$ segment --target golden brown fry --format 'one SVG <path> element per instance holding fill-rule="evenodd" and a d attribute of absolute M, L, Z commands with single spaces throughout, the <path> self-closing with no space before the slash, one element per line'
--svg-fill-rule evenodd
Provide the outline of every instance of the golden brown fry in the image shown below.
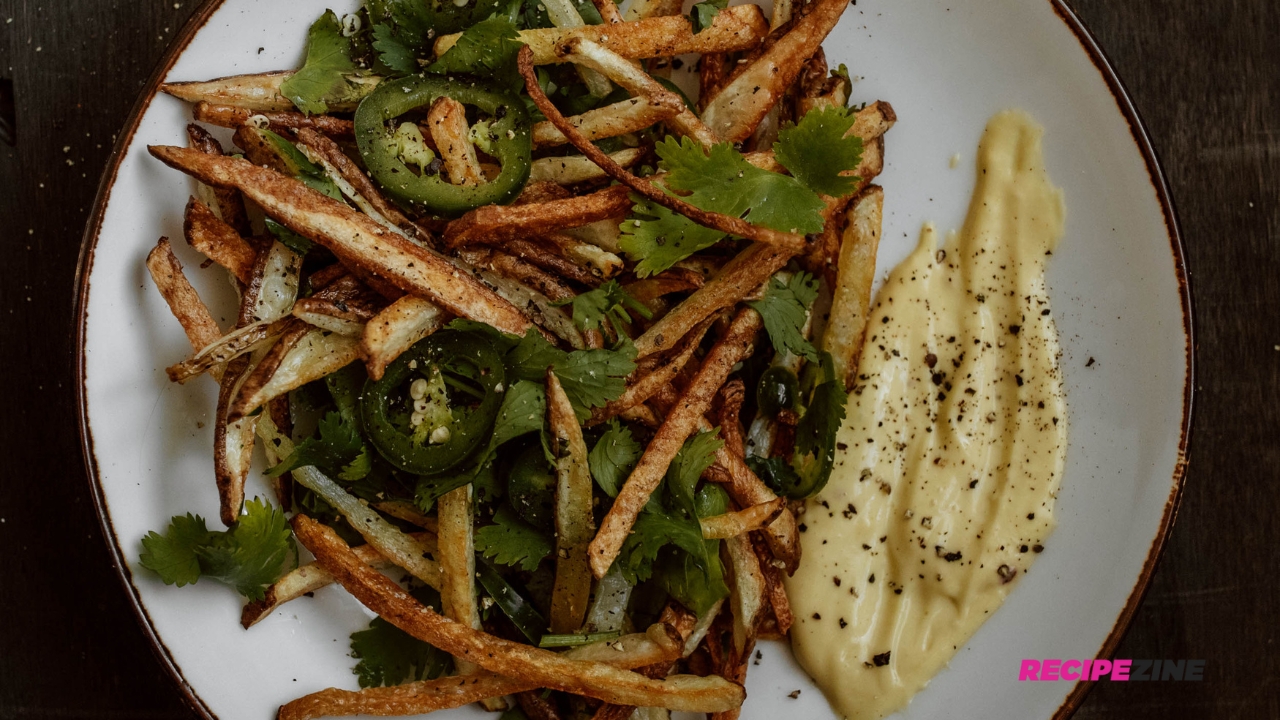
<path fill-rule="evenodd" d="M 595 408 L 585 425 L 590 426 L 598 424 L 640 405 L 648 400 L 662 388 L 670 386 L 672 381 L 693 355 L 711 324 L 710 319 L 692 330 L 672 352 L 670 357 L 663 363 L 630 383 L 622 395 L 600 408 Z"/>
<path fill-rule="evenodd" d="M 728 480 L 723 487 L 739 506 L 746 507 L 771 502 L 777 499 L 777 495 L 755 475 L 740 456 L 721 448 L 716 455 L 716 464 L 723 468 Z M 799 534 L 795 516 L 785 506 L 765 528 L 763 532 L 776 558 L 781 561 L 789 574 L 794 572 L 800 560 Z M 711 429 L 708 422 L 702 429 Z"/>
<path fill-rule="evenodd" d="M 757 626 L 765 604 L 766 581 L 748 535 L 738 534 L 724 540 L 723 548 L 730 561 L 727 565 L 732 582 L 730 600 L 733 633 L 734 649 L 739 655 L 745 652 L 748 646 L 754 644 Z"/>
<path fill-rule="evenodd" d="M 200 298 L 183 273 L 181 264 L 173 253 L 172 248 L 167 238 L 162 237 L 147 257 L 146 265 L 161 295 L 184 330 L 193 349 L 197 351 L 217 341 L 223 334 L 208 308 Z"/>
<path fill-rule="evenodd" d="M 471 265 L 489 270 L 497 274 L 530 287 L 555 302 L 570 300 L 577 294 L 563 284 L 559 278 L 544 270 L 511 255 L 488 248 L 466 248 L 459 251 L 459 257 Z"/>
<path fill-rule="evenodd" d="M 376 316 L 381 306 L 358 300 L 336 301 L 314 297 L 300 299 L 295 305 L 291 314 L 295 317 L 313 326 L 326 331 L 357 338 L 362 338 L 368 320 Z"/>
<path fill-rule="evenodd" d="M 397 716 L 414 715 L 461 706 L 487 698 L 506 695 L 537 688 L 536 684 L 487 672 L 481 672 L 467 678 L 449 677 L 394 686 L 367 689 L 356 692 L 331 688 L 294 700 L 281 708 L 277 720 L 309 720 L 316 717 L 361 715 Z M 604 662 L 619 668 L 630 669 L 674 660 L 680 656 L 679 636 L 673 628 L 656 624 L 646 633 L 639 633 L 572 649 L 564 653 L 563 657 L 572 660 Z"/>
<path fill-rule="evenodd" d="M 205 205 L 195 198 L 190 197 L 184 216 L 184 235 L 189 245 L 226 269 L 243 284 L 248 284 L 251 280 L 257 253 L 240 235 L 234 228 L 219 218 Z"/>
<path fill-rule="evenodd" d="M 542 243 L 555 248 L 557 252 L 570 261 L 585 267 L 597 278 L 605 280 L 613 278 L 624 270 L 623 260 L 615 254 L 565 233 L 550 233 L 539 239 Z"/>
<path fill-rule="evenodd" d="M 856 113 L 854 124 L 848 133 L 862 138 L 866 143 L 881 137 L 896 123 L 896 114 L 890 104 L 884 101 L 876 101 Z M 855 173 L 861 177 L 866 171 L 861 169 Z"/>
<path fill-rule="evenodd" d="M 300 566 L 286 574 L 270 586 L 262 599 L 247 603 L 242 611 L 241 624 L 247 630 L 286 603 L 334 583 L 334 577 L 317 562 L 311 562 Z M 352 552 L 363 562 L 378 570 L 385 570 L 396 566 L 380 554 L 374 546 L 366 544 L 352 548 Z M 434 552 L 436 544 L 434 533 L 423 532 L 410 535 Z"/>
<path fill-rule="evenodd" d="M 568 117 L 567 120 L 580 130 L 588 139 L 597 140 L 637 132 L 674 115 L 684 107 L 676 95 L 674 104 L 670 94 L 655 98 L 634 97 Z M 546 121 L 540 121 L 533 126 L 532 135 L 535 148 L 566 144 L 568 140 L 554 125 Z"/>
<path fill-rule="evenodd" d="M 740 412 L 745 399 L 745 385 L 741 378 L 732 378 L 720 390 L 717 397 L 718 410 L 717 415 L 718 424 L 721 429 L 721 436 L 725 443 L 725 449 L 741 457 L 745 456 L 745 446 L 740 418 Z"/>
<path fill-rule="evenodd" d="M 565 279 L 594 287 L 599 285 L 601 281 L 592 271 L 571 261 L 558 252 L 556 248 L 547 244 L 527 239 L 514 239 L 504 243 L 503 248 L 514 256 L 526 262 L 556 274 Z"/>
<path fill-rule="evenodd" d="M 583 38 L 574 38 L 563 44 L 558 50 L 564 59 L 579 65 L 591 68 L 601 73 L 633 95 L 643 97 L 669 105 L 678 105 L 680 111 L 666 120 L 667 126 L 680 135 L 689 136 L 707 148 L 717 143 L 719 138 L 689 109 L 685 107 L 682 99 L 675 93 L 668 90 L 642 69 L 618 54 L 593 41 Z"/>
<path fill-rule="evenodd" d="M 698 63 L 699 79 L 698 107 L 700 112 L 704 110 L 707 102 L 718 92 L 727 78 L 729 70 L 729 57 L 723 53 L 709 53 L 701 56 Z"/>
<path fill-rule="evenodd" d="M 724 539 L 738 536 L 753 531 L 758 530 L 772 522 L 787 507 L 784 498 L 775 498 L 774 500 L 754 505 L 738 511 L 730 511 L 723 514 L 699 519 L 704 539 Z"/>
<path fill-rule="evenodd" d="M 526 88 L 538 109 L 565 134 L 576 148 L 602 168 L 612 177 L 641 195 L 702 225 L 734 235 L 792 249 L 797 252 L 805 247 L 804 238 L 794 233 L 786 233 L 751 224 L 739 218 L 703 210 L 665 191 L 647 180 L 639 178 L 617 164 L 570 125 L 542 91 L 534 71 L 531 52 L 526 45 L 519 53 L 519 66 L 526 83 Z"/>
<path fill-rule="evenodd" d="M 590 25 L 573 28 L 546 28 L 519 31 L 519 41 L 530 47 L 533 53 L 533 62 L 538 65 L 558 63 L 557 48 L 572 38 L 585 38 L 601 44 L 628 59 L 675 56 L 688 53 L 729 52 L 753 48 L 767 33 L 767 24 L 758 6 L 741 5 L 728 8 L 717 14 L 711 26 L 694 35 L 689 20 L 681 16 L 655 17 L 617 24 Z M 437 55 L 442 54 L 455 44 L 460 34 L 443 35 L 434 43 Z"/>
<path fill-rule="evenodd" d="M 373 611 L 411 635 L 453 655 L 464 657 L 492 672 L 516 678 L 533 685 L 582 695 L 617 704 L 666 707 L 694 712 L 715 712 L 740 706 L 745 696 L 743 688 L 718 678 L 700 678 L 676 674 L 659 682 L 600 662 L 576 660 L 524 644 L 504 640 L 447 620 L 419 603 L 400 586 L 361 562 L 334 531 L 300 513 L 291 520 L 297 537 L 348 591 Z"/>
<path fill-rule="evenodd" d="M 731 142 L 741 142 L 750 136 L 762 119 L 792 85 L 806 61 L 815 51 L 838 21 L 848 3 L 843 0 L 815 0 L 810 10 L 762 54 L 737 72 L 705 106 L 703 121 L 722 139 Z"/>
<path fill-rule="evenodd" d="M 341 148 L 338 144 L 323 133 L 309 128 L 301 128 L 297 134 L 298 140 L 303 145 L 319 153 L 340 173 L 342 177 L 384 217 L 389 221 L 423 242 L 432 243 L 431 233 L 423 226 L 411 220 L 401 212 L 399 208 L 389 201 L 369 178 Z"/>
<path fill-rule="evenodd" d="M 232 422 L 249 415 L 268 402 L 308 383 L 322 378 L 359 359 L 361 354 L 360 339 L 318 328 L 299 322 L 298 326 L 286 331 L 245 379 L 229 409 L 228 417 Z"/>
<path fill-rule="evenodd" d="M 371 503 L 375 509 L 391 517 L 402 520 L 428 531 L 434 536 L 438 530 L 438 522 L 436 518 L 423 514 L 414 502 L 407 500 L 386 500 Z"/>
<path fill-rule="evenodd" d="M 604 22 L 608 24 L 621 23 L 623 19 L 616 3 L 611 0 L 593 0 L 594 3 Z"/>
<path fill-rule="evenodd" d="M 472 504 L 473 486 L 468 484 L 442 495 L 438 501 L 438 557 L 442 572 L 441 596 L 444 616 L 469 628 L 480 630 L 481 624 L 475 589 L 475 575 L 474 522 Z M 472 675 L 479 668 L 463 658 L 456 658 L 458 675 Z"/>
<path fill-rule="evenodd" d="M 869 186 L 852 204 L 848 213 L 839 255 L 838 272 L 829 319 L 822 341 L 822 349 L 831 354 L 837 378 L 841 378 L 847 388 L 853 388 L 858 361 L 865 335 L 876 265 L 876 256 L 880 238 L 884 194 L 880 186 Z"/>
<path fill-rule="evenodd" d="M 794 622 L 782 574 L 785 569 L 785 563 L 778 560 L 770 548 L 766 533 L 762 532 L 753 532 L 751 536 L 753 547 L 760 562 L 760 566 L 766 582 L 766 592 L 774 618 L 775 630 L 781 635 L 785 636 Z"/>
<path fill-rule="evenodd" d="M 429 131 L 442 160 L 450 181 L 454 185 L 478 185 L 485 182 L 475 148 L 468 136 L 469 128 L 465 115 L 465 108 L 459 101 L 443 95 L 432 104 L 427 117 Z"/>
<path fill-rule="evenodd" d="M 744 308 L 738 312 L 728 330 L 707 355 L 693 381 L 664 421 L 628 478 L 601 524 L 601 529 L 591 544 L 591 565 L 596 578 L 603 576 L 615 559 L 638 514 L 665 474 L 672 460 L 687 438 L 696 430 L 714 395 L 737 363 L 750 355 L 754 347 L 755 337 L 761 326 L 761 318 L 755 310 Z"/>
<path fill-rule="evenodd" d="M 241 197 L 237 189 L 215 188 L 201 184 L 202 195 L 211 195 L 210 206 L 217 216 L 243 236 L 253 232 Z M 225 154 L 220 142 L 201 126 L 191 123 L 186 127 L 192 147 L 208 154 L 220 156 Z"/>
<path fill-rule="evenodd" d="M 292 71 L 225 77 L 207 81 L 166 83 L 161 85 L 160 91 L 192 103 L 205 101 L 215 103 L 233 105 L 260 112 L 296 110 L 294 104 L 280 92 L 280 85 L 292 75 Z"/>
<path fill-rule="evenodd" d="M 455 248 L 478 242 L 497 243 L 511 239 L 536 236 L 566 228 L 607 219 L 623 214 L 631 208 L 630 191 L 624 186 L 611 186 L 587 195 L 535 203 L 516 204 L 508 206 L 490 205 L 480 207 L 449 223 L 444 236 L 444 242 L 448 247 Z"/>
<path fill-rule="evenodd" d="M 235 129 L 250 123 L 255 118 L 260 117 L 265 119 L 268 128 L 278 133 L 299 130 L 304 128 L 317 130 L 329 136 L 345 139 L 354 139 L 354 130 L 353 121 L 326 115 L 307 115 L 297 112 L 284 111 L 256 112 L 247 108 L 230 105 L 221 105 L 202 101 L 197 103 L 193 109 L 193 117 L 196 121 L 227 128 Z"/>
<path fill-rule="evenodd" d="M 229 420 L 228 415 L 231 403 L 238 393 L 240 385 L 252 370 L 250 358 L 241 356 L 227 364 L 225 373 L 221 379 L 217 404 L 215 410 L 214 455 L 215 480 L 218 490 L 220 505 L 219 517 L 225 526 L 230 527 L 236 524 L 245 496 L 244 489 L 250 466 L 255 439 L 257 417 L 247 417 L 234 421 Z"/>
<path fill-rule="evenodd" d="M 553 633 L 576 633 L 583 624 L 591 591 L 592 575 L 587 556 L 587 549 L 595 530 L 592 512 L 592 480 L 587 463 L 587 448 L 573 408 L 556 375 L 549 367 L 546 373 L 547 417 L 552 453 L 556 457 L 557 481 L 555 513 L 556 531 L 556 570 L 551 603 L 550 626 Z"/>
<path fill-rule="evenodd" d="M 390 305 L 366 323 L 361 345 L 369 376 L 375 380 L 381 379 L 387 366 L 406 350 L 418 341 L 443 327 L 450 319 L 435 303 L 407 294 Z"/>
<path fill-rule="evenodd" d="M 150 146 L 151 153 L 166 163 L 211 184 L 237 187 L 285 226 L 333 250 L 348 267 L 355 263 L 407 292 L 427 298 L 458 315 L 482 322 L 508 333 L 521 335 L 534 324 L 519 310 L 437 254 L 387 230 L 371 219 L 293 179 L 241 160 L 213 157 L 177 147 Z"/>
<path fill-rule="evenodd" d="M 191 358 L 165 368 L 170 381 L 184 383 L 205 372 L 220 372 L 219 368 L 229 361 L 253 351 L 280 336 L 290 325 L 285 321 L 267 322 L 263 321 L 244 326 L 218 338 L 211 344 L 203 348 Z"/>
<path fill-rule="evenodd" d="M 585 156 L 578 155 L 539 158 L 532 162 L 530 181 L 548 181 L 563 185 L 572 185 L 607 178 L 606 172 Z M 617 164 L 628 168 L 641 158 L 646 151 L 641 148 L 627 148 L 607 155 Z"/>

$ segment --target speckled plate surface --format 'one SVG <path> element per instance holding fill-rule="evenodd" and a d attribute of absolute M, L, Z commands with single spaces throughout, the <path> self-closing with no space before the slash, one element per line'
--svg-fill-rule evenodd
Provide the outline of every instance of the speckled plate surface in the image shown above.
<path fill-rule="evenodd" d="M 1036 565 L 1009 599 L 901 716 L 1023 720 L 1068 716 L 1088 690 L 1084 684 L 1017 682 L 1022 657 L 1087 657 L 1112 652 L 1139 601 L 1177 509 L 1191 410 L 1190 304 L 1176 222 L 1159 169 L 1137 116 L 1095 44 L 1065 5 L 1047 0 L 1008 0 L 956 3 L 939 0 L 863 0 L 850 8 L 825 45 L 831 64 L 846 63 L 855 75 L 854 101 L 888 100 L 900 119 L 887 138 L 885 230 L 879 261 L 880 277 L 912 249 L 923 221 L 944 229 L 961 224 L 972 187 L 975 148 L 988 117 L 1003 108 L 1022 107 L 1045 124 L 1046 167 L 1067 198 L 1067 230 L 1047 278 L 1061 336 L 1072 433 L 1058 510 L 1059 526 Z M 159 236 L 181 237 L 181 214 L 194 183 L 148 156 L 146 144 L 184 144 L 189 108 L 154 91 L 159 81 L 200 79 L 298 66 L 308 25 L 323 9 L 351 10 L 353 1 L 276 3 L 251 0 L 213 0 L 197 11 L 152 79 L 118 142 L 85 237 L 77 319 L 82 428 L 91 483 L 121 573 L 145 629 L 194 708 L 207 717 L 266 720 L 290 698 L 329 686 L 356 688 L 346 637 L 368 621 L 367 611 L 337 587 L 290 604 L 248 632 L 238 626 L 241 599 L 215 582 L 180 589 L 166 586 L 136 565 L 141 536 L 188 511 L 217 517 L 211 459 L 214 384 L 198 380 L 182 387 L 168 382 L 162 369 L 190 352 L 183 334 L 152 286 L 142 261 Z M 780 644 L 771 644 L 749 677 L 744 718 L 834 718 L 829 706 Z M 192 271 L 197 287 L 225 318 L 233 311 L 232 293 L 219 276 Z M 180 258 L 194 271 L 201 261 L 183 243 L 174 243 Z M 254 474 L 249 496 L 269 492 Z M 462 709 L 446 717 L 480 716 L 479 710 Z"/>

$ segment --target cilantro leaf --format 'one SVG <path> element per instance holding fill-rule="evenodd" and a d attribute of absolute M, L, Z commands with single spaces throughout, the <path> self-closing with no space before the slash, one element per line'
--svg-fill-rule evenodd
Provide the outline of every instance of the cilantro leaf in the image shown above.
<path fill-rule="evenodd" d="M 316 434 L 307 438 L 297 445 L 292 453 L 280 463 L 266 471 L 269 476 L 275 477 L 299 467 L 314 465 L 329 474 L 338 476 L 347 481 L 353 481 L 365 477 L 371 468 L 371 460 L 359 431 L 354 422 L 339 412 L 329 412 L 319 421 Z"/>
<path fill-rule="evenodd" d="M 450 670 L 453 660 L 448 654 L 412 636 L 380 617 L 376 617 L 370 623 L 368 629 L 353 633 L 350 637 L 351 655 L 360 660 L 353 669 L 362 688 L 397 685 L 407 682 L 438 678 Z M 411 592 L 421 602 L 430 607 L 440 607 L 439 595 L 428 586 Z"/>
<path fill-rule="evenodd" d="M 519 39 L 517 27 L 507 18 L 496 15 L 468 27 L 457 40 L 438 60 L 428 67 L 428 71 L 440 74 L 467 73 L 490 77 L 509 89 L 517 89 L 523 82 L 516 67 L 516 57 L 523 44 Z"/>
<path fill-rule="evenodd" d="M 535 571 L 543 559 L 553 552 L 554 544 L 549 536 L 521 519 L 504 503 L 493 516 L 494 524 L 479 528 L 475 533 L 475 549 L 496 563 L 509 566 L 517 566 L 528 572 Z"/>
<path fill-rule="evenodd" d="M 595 349 L 567 352 L 553 346 L 535 330 L 531 329 L 504 357 L 509 374 L 521 379 L 541 383 L 548 367 L 553 367 L 579 419 L 584 420 L 590 416 L 591 408 L 601 407 L 620 396 L 625 390 L 625 379 L 635 368 L 636 349 L 629 341 L 616 349 Z"/>
<path fill-rule="evenodd" d="M 347 75 L 358 71 L 351 57 L 351 40 L 342 35 L 339 18 L 331 9 L 324 13 L 309 29 L 306 57 L 303 67 L 283 82 L 279 90 L 306 114 L 323 114 L 328 112 L 328 102 L 338 100 L 346 96 L 348 89 Z"/>
<path fill-rule="evenodd" d="M 858 182 L 858 178 L 840 174 L 857 168 L 863 153 L 862 139 L 855 135 L 848 135 L 855 121 L 854 113 L 844 108 L 826 107 L 808 112 L 797 124 L 782 129 L 773 147 L 776 159 L 807 187 L 817 192 L 834 197 L 843 196 L 853 191 Z"/>
<path fill-rule="evenodd" d="M 648 308 L 634 298 L 615 280 L 610 280 L 594 290 L 582 293 L 556 305 L 572 304 L 572 315 L 574 323 L 583 331 L 602 328 L 606 319 L 620 335 L 624 334 L 622 324 L 629 324 L 633 321 L 628 311 L 632 311 L 644 319 L 652 319 L 652 314 Z"/>
<path fill-rule="evenodd" d="M 716 452 L 725 444 L 719 437 L 719 428 L 709 431 L 701 431 L 687 440 L 673 459 L 666 474 L 667 489 L 679 509 L 685 512 L 687 517 L 696 517 L 695 508 L 695 488 L 702 473 L 714 462 Z"/>
<path fill-rule="evenodd" d="M 236 526 L 226 531 L 208 531 L 202 517 L 189 515 L 173 517 L 164 535 L 151 532 L 142 541 L 141 565 L 157 573 L 165 583 L 180 586 L 194 583 L 206 576 L 230 585 L 250 600 L 262 599 L 267 587 L 278 579 L 293 549 L 291 532 L 283 514 L 267 502 L 256 498 L 245 503 L 245 514 L 241 515 Z"/>
<path fill-rule="evenodd" d="M 415 49 L 400 38 L 391 25 L 383 23 L 378 23 L 371 28 L 374 39 L 372 43 L 373 48 L 378 51 L 378 61 L 384 66 L 395 74 L 406 75 L 414 73 L 418 70 Z"/>
<path fill-rule="evenodd" d="M 588 463 L 591 474 L 600 488 L 611 497 L 616 497 L 623 482 L 638 461 L 642 453 L 642 448 L 632 435 L 631 430 L 620 424 L 616 418 L 610 420 L 609 427 L 588 453 Z"/>
<path fill-rule="evenodd" d="M 713 146 L 708 153 L 692 139 L 669 136 L 654 147 L 667 174 L 663 182 L 668 192 L 687 192 L 683 199 L 699 208 L 745 219 L 750 222 L 784 232 L 815 233 L 823 228 L 822 211 L 825 207 L 820 197 L 794 178 L 754 167 L 727 142 Z M 620 243 L 624 251 L 638 262 L 634 272 L 641 277 L 657 273 L 726 237 L 724 233 L 698 224 L 651 201 L 632 196 L 636 199 L 632 217 L 622 223 Z"/>
<path fill-rule="evenodd" d="M 817 386 L 809 405 L 796 428 L 795 445 L 792 466 L 803 479 L 804 497 L 811 497 L 826 485 L 834 464 L 837 437 L 846 413 L 847 394 L 842 381 L 835 377 L 831 356 L 824 352 L 821 359 L 821 368 L 825 375 L 825 381 Z"/>
<path fill-rule="evenodd" d="M 803 329 L 806 322 L 808 309 L 818 295 L 818 282 L 810 275 L 800 271 L 785 281 L 776 276 L 772 279 L 762 300 L 747 303 L 760 314 L 775 351 L 779 353 L 789 352 L 815 362 L 819 359 L 816 349 L 804 336 Z"/>
<path fill-rule="evenodd" d="M 727 7 L 728 0 L 704 0 L 690 7 L 689 18 L 695 35 L 711 26 L 716 16 Z"/>
<path fill-rule="evenodd" d="M 700 553 L 676 552 L 666 554 L 659 562 L 655 575 L 658 584 L 666 590 L 668 594 L 701 617 L 717 602 L 731 593 L 724 580 L 723 567 L 718 554 L 719 540 L 702 540 L 703 549 Z"/>
<path fill-rule="evenodd" d="M 139 558 L 142 566 L 157 573 L 166 584 L 173 584 L 179 587 L 196 583 L 202 574 L 196 549 L 209 542 L 213 534 L 207 528 L 203 518 L 189 514 L 182 516 L 174 516 L 168 529 L 161 535 L 153 531 L 142 539 L 143 550 Z"/>
<path fill-rule="evenodd" d="M 688 521 L 675 518 L 660 510 L 654 511 L 647 510 L 639 515 L 615 562 L 628 582 L 635 584 L 652 578 L 654 563 L 663 547 L 673 542 L 682 543 L 696 548 L 689 533 Z M 699 528 L 696 540 L 702 543 L 701 533 Z"/>

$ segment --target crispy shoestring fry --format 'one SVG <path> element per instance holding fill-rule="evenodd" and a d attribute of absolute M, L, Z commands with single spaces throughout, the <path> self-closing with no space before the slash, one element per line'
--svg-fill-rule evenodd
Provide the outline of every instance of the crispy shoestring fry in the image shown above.
<path fill-rule="evenodd" d="M 184 330 L 193 349 L 197 351 L 218 341 L 223 334 L 211 313 L 183 273 L 181 264 L 173 253 L 168 239 L 162 237 L 147 258 L 146 265 L 161 295 Z"/>
<path fill-rule="evenodd" d="M 628 385 L 623 394 L 603 407 L 593 409 L 591 417 L 584 424 L 589 427 L 603 422 L 645 402 L 662 388 L 668 386 L 692 356 L 713 321 L 707 320 L 687 334 L 667 361 Z"/>
<path fill-rule="evenodd" d="M 733 378 L 720 389 L 717 399 L 719 406 L 717 418 L 726 449 L 741 457 L 745 457 L 745 446 L 740 418 L 740 412 L 745 399 L 745 385 L 741 378 Z"/>
<path fill-rule="evenodd" d="M 639 513 L 663 478 L 672 460 L 687 438 L 697 429 L 714 396 L 736 364 L 752 353 L 756 336 L 762 324 L 760 316 L 754 309 L 744 308 L 738 312 L 724 335 L 708 353 L 692 382 L 664 421 L 623 486 L 603 521 L 590 549 L 592 569 L 597 578 L 602 577 L 616 558 Z"/>
<path fill-rule="evenodd" d="M 533 687 L 550 688 L 618 704 L 667 707 L 694 712 L 716 712 L 740 706 L 745 696 L 743 688 L 720 678 L 676 675 L 657 681 L 596 661 L 581 661 L 524 644 L 508 641 L 445 619 L 417 601 L 400 586 L 361 562 L 333 530 L 299 513 L 292 520 L 296 537 L 334 577 L 366 606 L 403 631 L 448 653 L 466 658 L 492 672 L 517 678 Z M 475 678 L 451 679 L 455 683 L 471 683 Z"/>
<path fill-rule="evenodd" d="M 555 497 L 555 533 L 556 549 L 555 574 L 549 621 L 552 633 L 575 633 L 583 626 L 592 586 L 592 575 L 587 556 L 587 549 L 595 530 L 592 512 L 592 480 L 587 463 L 587 450 L 581 428 L 570 402 L 554 372 L 549 368 L 546 373 L 547 421 L 553 454 L 556 458 L 557 483 Z"/>
<path fill-rule="evenodd" d="M 836 376 L 844 382 L 846 388 L 852 389 L 866 331 L 876 264 L 875 260 L 881 235 L 883 190 L 877 186 L 871 186 L 853 202 L 849 210 L 840 248 L 835 286 L 829 320 L 822 338 L 822 349 L 831 354 Z"/>
<path fill-rule="evenodd" d="M 221 127 L 235 129 L 250 123 L 253 117 L 262 117 L 266 119 L 269 129 L 279 133 L 291 130 L 314 129 L 333 137 L 345 139 L 354 139 L 354 126 L 351 120 L 324 115 L 305 115 L 299 112 L 279 111 L 255 112 L 248 108 L 231 105 L 221 105 L 203 101 L 196 103 L 193 109 L 193 120 Z"/>
<path fill-rule="evenodd" d="M 165 83 L 159 87 L 162 92 L 193 103 L 205 101 L 213 103 L 228 104 L 259 112 L 276 112 L 297 110 L 292 102 L 280 92 L 280 85 L 294 74 L 291 70 L 260 74 L 225 77 L 206 81 Z"/>
<path fill-rule="evenodd" d="M 703 210 L 661 189 L 649 181 L 639 178 L 620 166 L 573 127 L 543 93 L 538 83 L 534 69 L 532 52 L 527 46 L 521 49 L 519 56 L 519 67 L 526 83 L 526 88 L 537 107 L 569 140 L 581 152 L 593 161 L 612 177 L 639 194 L 704 226 L 730 234 L 799 252 L 807 247 L 803 237 L 794 233 L 785 233 L 749 223 L 739 218 Z"/>
<path fill-rule="evenodd" d="M 462 706 L 487 698 L 512 694 L 538 688 L 532 683 L 483 671 L 466 678 L 452 677 L 353 691 L 330 688 L 296 699 L 281 708 L 277 720 L 309 720 L 316 717 L 363 715 L 394 716 L 414 715 Z M 570 660 L 603 662 L 624 669 L 643 667 L 676 659 L 681 653 L 679 634 L 670 626 L 654 625 L 645 633 L 637 633 L 572 649 L 561 656 Z"/>
<path fill-rule="evenodd" d="M 521 335 L 534 324 L 518 309 L 464 273 L 444 258 L 389 231 L 370 218 L 292 179 L 242 160 L 212 157 L 184 148 L 151 145 L 150 151 L 163 162 L 211 184 L 237 187 L 285 226 L 328 247 L 349 267 L 361 266 L 407 292 L 425 297 L 459 315 L 491 325 L 505 332 Z"/>
<path fill-rule="evenodd" d="M 563 185 L 570 185 L 607 178 L 609 176 L 589 158 L 578 155 L 539 158 L 532 162 L 530 181 L 548 181 Z M 641 148 L 627 148 L 608 155 L 617 164 L 626 167 L 631 166 L 645 154 L 646 150 Z"/>
<path fill-rule="evenodd" d="M 444 235 L 445 246 L 453 248 L 480 242 L 500 245 L 502 241 L 518 238 L 533 237 L 570 227 L 609 219 L 624 214 L 631 206 L 628 187 L 612 186 L 587 195 L 507 206 L 489 205 L 478 208 L 449 223 Z"/>
<path fill-rule="evenodd" d="M 759 530 L 773 521 L 787 506 L 784 498 L 775 498 L 774 500 L 754 505 L 738 511 L 732 511 L 719 515 L 701 518 L 700 523 L 704 539 L 724 539 L 738 536 L 752 531 Z"/>
<path fill-rule="evenodd" d="M 448 314 L 432 302 L 410 295 L 406 295 L 393 303 L 367 322 L 362 340 L 362 351 L 369 376 L 375 380 L 381 379 L 388 365 L 416 342 L 443 327 L 449 320 Z"/>
<path fill-rule="evenodd" d="M 482 628 L 476 597 L 473 496 L 473 486 L 468 484 L 442 495 L 437 502 L 438 526 L 437 540 L 442 582 L 441 593 L 443 615 L 476 631 Z M 471 675 L 479 669 L 463 658 L 456 658 L 458 675 Z"/>
<path fill-rule="evenodd" d="M 509 279 L 527 286 L 555 302 L 570 300 L 577 295 L 564 284 L 561 279 L 538 267 L 506 253 L 489 248 L 478 247 L 461 249 L 458 253 L 459 257 L 471 265 L 488 270 Z"/>
<path fill-rule="evenodd" d="M 252 230 L 240 192 L 232 188 L 218 188 L 200 183 L 197 191 L 208 200 L 212 200 L 209 206 L 220 218 L 243 236 L 251 234 Z M 225 154 L 222 144 L 202 127 L 191 122 L 186 128 L 192 147 L 210 155 L 221 156 Z"/>
<path fill-rule="evenodd" d="M 656 97 L 634 97 L 568 117 L 567 120 L 580 130 L 588 139 L 595 140 L 637 132 L 674 115 L 683 109 L 683 103 L 674 92 Z M 540 121 L 533 126 L 532 135 L 535 148 L 565 144 L 569 140 L 549 121 Z"/>
<path fill-rule="evenodd" d="M 783 572 L 785 568 L 785 563 L 777 559 L 771 549 L 765 532 L 754 532 L 750 535 L 755 552 L 760 561 L 760 567 L 766 583 L 766 589 L 777 630 L 782 636 L 787 634 L 793 622 L 793 618 L 784 583 Z"/>
<path fill-rule="evenodd" d="M 450 182 L 455 185 L 475 186 L 485 182 L 475 148 L 468 136 L 469 128 L 465 115 L 465 107 L 458 101 L 446 95 L 439 98 L 432 104 L 427 117 L 429 131 L 442 160 Z"/>
<path fill-rule="evenodd" d="M 231 225 L 225 222 L 203 203 L 193 197 L 189 200 L 184 216 L 184 235 L 189 245 L 229 271 L 241 283 L 247 285 L 252 279 L 253 268 L 258 254 Z"/>

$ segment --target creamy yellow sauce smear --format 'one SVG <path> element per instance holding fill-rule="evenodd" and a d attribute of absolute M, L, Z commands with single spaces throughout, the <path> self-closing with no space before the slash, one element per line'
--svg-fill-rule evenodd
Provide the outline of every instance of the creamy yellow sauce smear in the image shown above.
<path fill-rule="evenodd" d="M 827 488 L 807 503 L 802 520 L 802 564 L 787 585 L 797 620 L 790 633 L 795 654 L 841 715 L 849 719 L 880 718 L 902 708 L 919 692 L 1019 584 L 1055 526 L 1053 508 L 1064 467 L 1067 427 L 1058 338 L 1045 288 L 1044 269 L 1063 232 L 1064 202 L 1044 169 L 1040 128 L 1027 114 L 1009 110 L 992 118 L 978 147 L 976 187 L 963 228 L 940 247 L 934 227 L 925 226 L 917 250 L 892 272 L 873 303 L 867 338 L 838 446 L 837 464 Z"/>

